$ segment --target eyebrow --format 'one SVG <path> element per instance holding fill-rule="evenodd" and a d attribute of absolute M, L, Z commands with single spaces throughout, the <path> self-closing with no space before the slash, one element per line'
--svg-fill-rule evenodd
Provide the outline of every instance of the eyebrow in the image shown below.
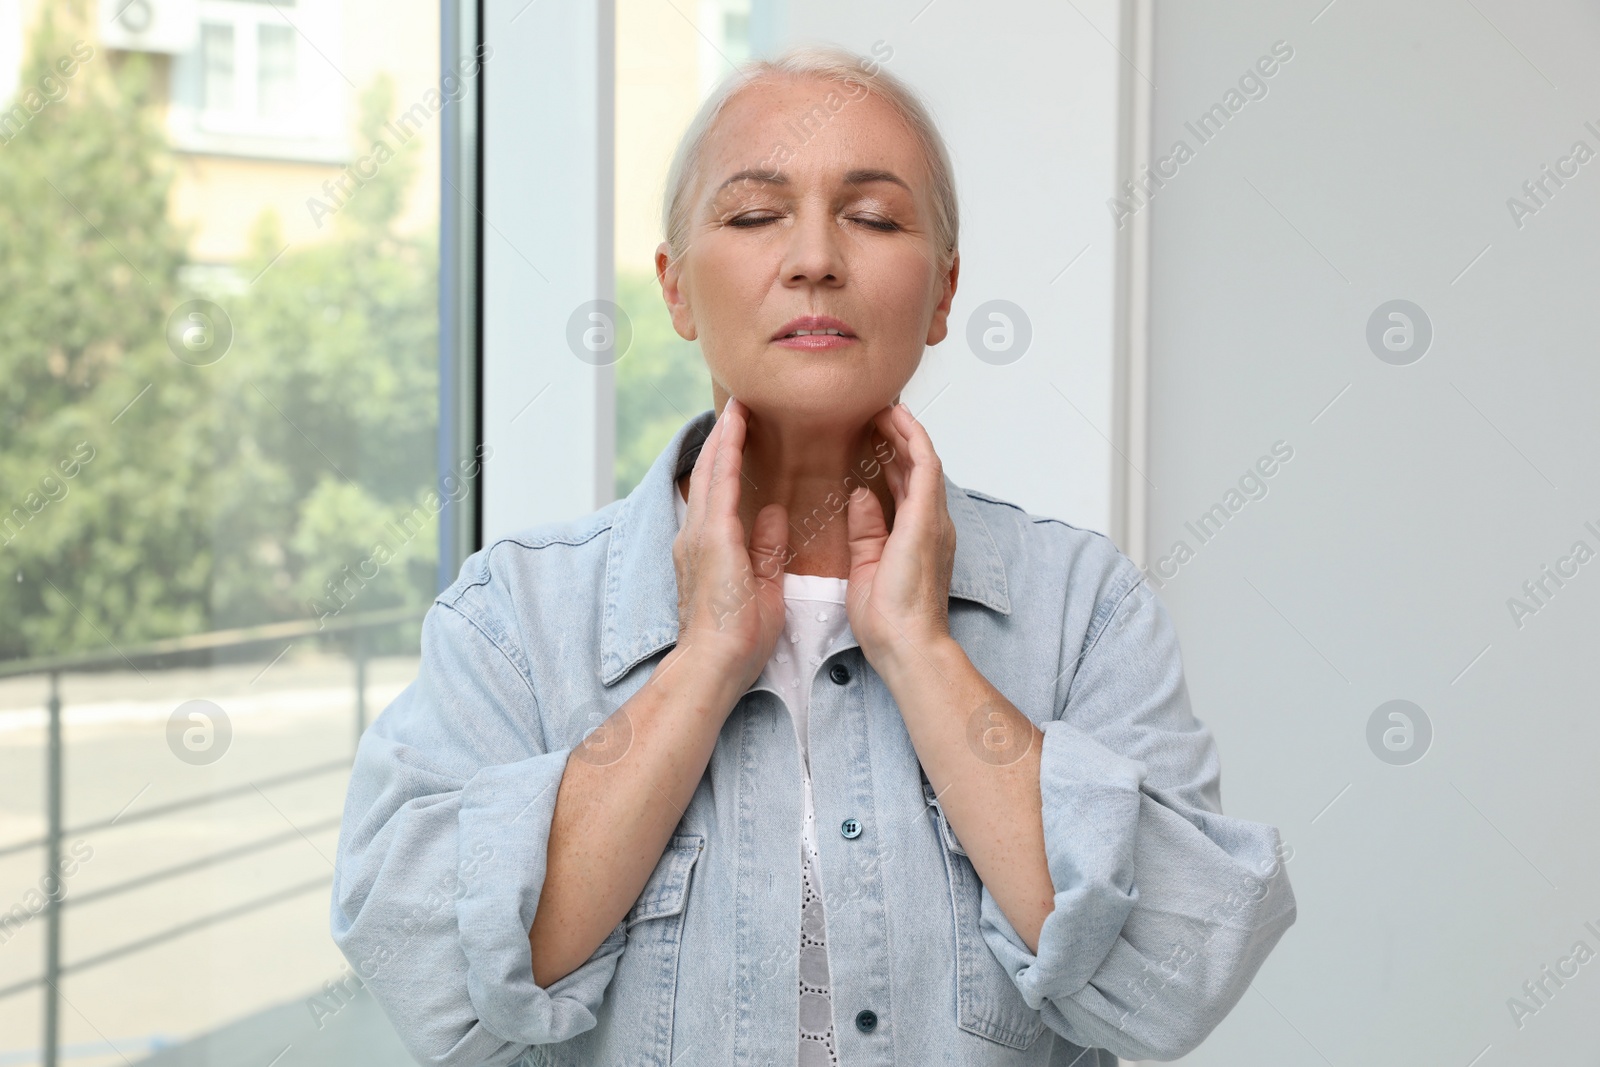
<path fill-rule="evenodd" d="M 718 193 L 729 186 L 739 182 L 752 181 L 760 184 L 783 186 L 789 185 L 789 177 L 781 171 L 770 172 L 757 169 L 744 169 L 731 176 L 718 187 Z M 844 177 L 845 182 L 853 185 L 880 182 L 886 182 L 896 184 L 911 192 L 910 186 L 893 172 L 879 169 L 856 169 L 846 173 Z"/>

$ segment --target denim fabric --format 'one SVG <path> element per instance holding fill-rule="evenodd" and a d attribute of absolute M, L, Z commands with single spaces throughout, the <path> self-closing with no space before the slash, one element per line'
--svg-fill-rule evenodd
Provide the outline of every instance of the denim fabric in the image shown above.
<path fill-rule="evenodd" d="M 731 710 L 700 784 L 636 904 L 584 964 L 546 989 L 534 984 L 527 935 L 541 895 L 549 829 L 566 759 L 585 734 L 641 687 L 677 637 L 674 478 L 689 468 L 714 419 L 708 410 L 685 423 L 631 495 L 583 518 L 538 526 L 477 551 L 425 617 L 419 673 L 361 739 L 346 800 L 331 905 L 332 936 L 420 1062 L 443 1065 L 794 1065 L 800 907 L 801 763 L 790 715 L 776 693 L 757 684 Z M 1220 761 L 1210 730 L 1192 715 L 1172 621 L 1136 566 L 1105 537 L 945 481 L 958 538 L 949 605 L 950 630 L 979 670 L 1044 731 L 1040 771 L 1046 851 L 1056 899 L 1032 954 L 981 883 L 926 781 L 893 696 L 846 630 L 813 675 L 809 732 L 839 1055 L 845 1066 L 1113 1067 L 1115 1059 L 1174 1059 L 1196 1046 L 1237 1002 L 1297 911 L 1276 828 L 1220 814 Z"/>

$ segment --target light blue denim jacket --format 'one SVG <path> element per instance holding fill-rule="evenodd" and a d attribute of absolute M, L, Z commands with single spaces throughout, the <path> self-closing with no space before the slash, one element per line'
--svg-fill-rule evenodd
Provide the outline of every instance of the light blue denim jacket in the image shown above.
<path fill-rule="evenodd" d="M 527 935 L 539 902 L 554 806 L 567 757 L 584 735 L 641 687 L 677 637 L 675 478 L 689 468 L 714 419 L 709 409 L 685 423 L 630 496 L 579 519 L 541 525 L 477 551 L 425 616 L 419 673 L 361 739 L 344 810 L 331 903 L 332 936 L 419 1062 L 443 1065 L 739 1065 L 790 1067 L 796 1063 L 802 800 L 800 756 L 787 705 L 762 684 L 743 695 L 727 719 L 701 782 L 637 902 L 585 964 L 545 989 L 534 983 Z M 838 1055 L 844 1066 L 1111 1067 L 1113 1058 L 1172 1060 L 1198 1045 L 1235 1004 L 1297 912 L 1277 829 L 1220 814 L 1220 762 L 1211 731 L 1192 716 L 1173 624 L 1137 567 L 1104 536 L 945 482 L 957 539 L 949 608 L 950 631 L 979 670 L 1044 731 L 1040 773 L 1046 852 L 1056 900 L 1031 953 L 979 879 L 928 785 L 893 697 L 846 629 L 813 675 L 809 733 Z"/>

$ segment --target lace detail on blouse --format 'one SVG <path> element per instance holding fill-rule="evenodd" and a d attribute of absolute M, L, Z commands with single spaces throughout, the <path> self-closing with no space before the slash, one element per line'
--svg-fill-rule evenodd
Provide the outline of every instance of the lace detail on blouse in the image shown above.
<path fill-rule="evenodd" d="M 838 1059 L 835 1046 L 822 899 L 811 879 L 810 865 L 802 850 L 803 903 L 799 958 L 799 1067 L 838 1067 Z"/>

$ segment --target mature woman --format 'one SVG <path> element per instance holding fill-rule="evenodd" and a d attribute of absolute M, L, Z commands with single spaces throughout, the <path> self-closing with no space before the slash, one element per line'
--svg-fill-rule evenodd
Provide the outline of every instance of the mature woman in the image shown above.
<path fill-rule="evenodd" d="M 1112 1065 L 1113 1057 L 1173 1059 L 1197 1045 L 1233 1006 L 1296 913 L 1277 830 L 1220 814 L 1218 753 L 1208 729 L 1191 715 L 1173 624 L 1135 566 L 1104 537 L 948 482 L 928 434 L 898 398 L 928 345 L 943 341 L 958 275 L 957 213 L 949 158 L 924 108 L 901 82 L 849 53 L 811 48 L 747 66 L 711 97 L 685 137 L 670 175 L 658 275 L 678 333 L 699 343 L 714 380 L 714 408 L 684 424 L 633 493 L 591 515 L 501 539 L 471 557 L 425 619 L 419 675 L 362 739 L 345 811 L 332 909 L 333 936 L 418 1058 L 432 1064 L 811 1064 Z"/>

